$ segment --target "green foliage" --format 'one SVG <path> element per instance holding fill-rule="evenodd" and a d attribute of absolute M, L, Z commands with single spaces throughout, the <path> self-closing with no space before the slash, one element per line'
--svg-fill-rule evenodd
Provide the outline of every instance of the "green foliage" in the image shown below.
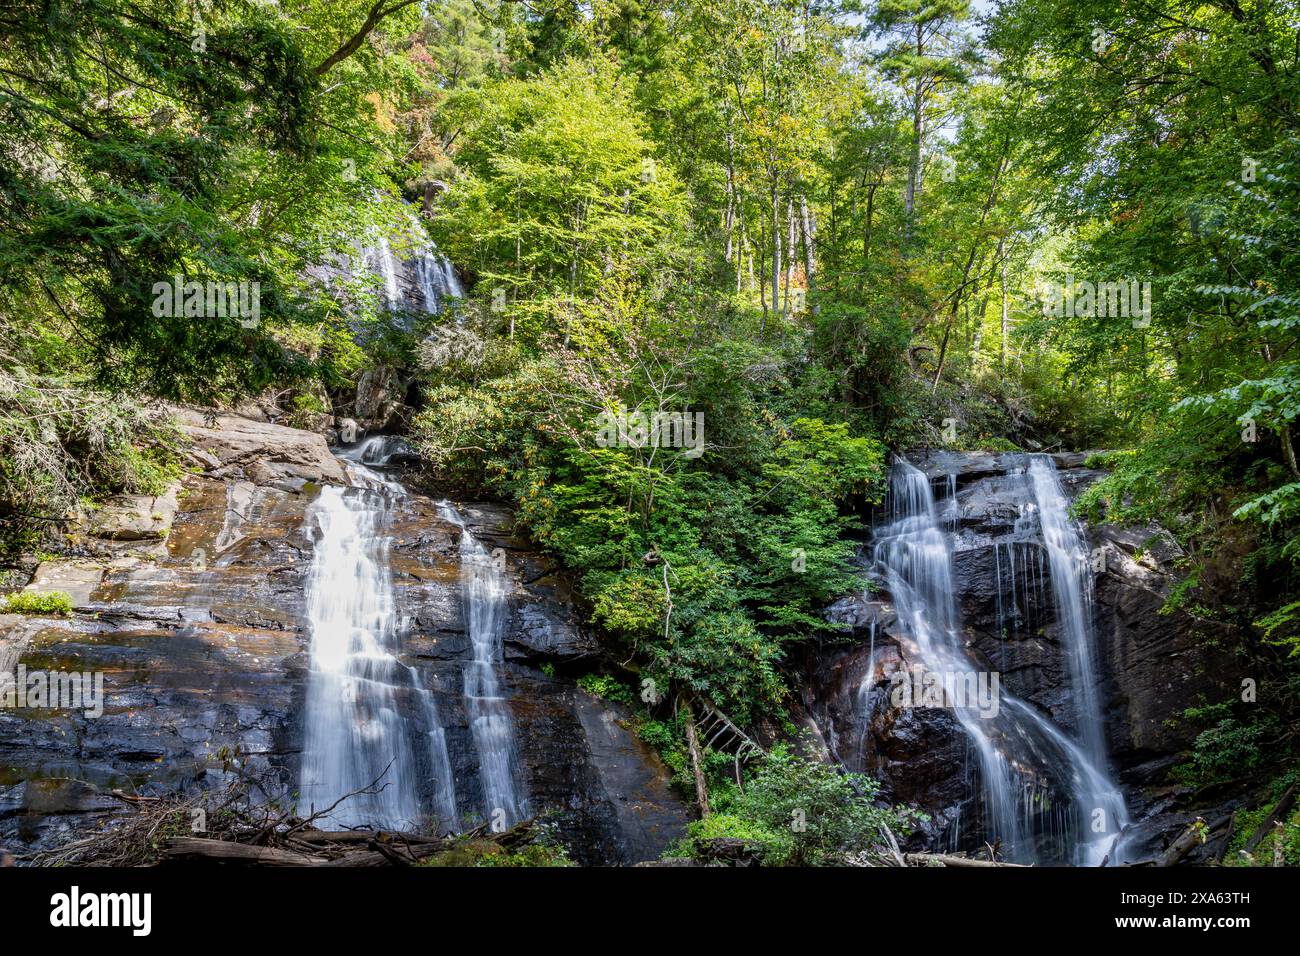
<path fill-rule="evenodd" d="M 736 719 L 747 720 L 777 706 L 786 693 L 780 669 L 786 643 L 827 627 L 817 613 L 827 600 L 855 586 L 848 504 L 878 498 L 885 469 L 885 447 L 873 437 L 829 419 L 834 378 L 807 358 L 802 334 L 794 330 L 769 346 L 750 340 L 755 315 L 703 290 L 688 291 L 696 249 L 676 171 L 653 148 L 629 88 L 609 63 L 564 60 L 529 78 L 499 80 L 449 98 L 440 120 L 462 125 L 455 182 L 437 214 L 440 241 L 477 272 L 483 307 L 466 308 L 460 330 L 441 333 L 427 365 L 427 410 L 415 422 L 414 435 L 439 480 L 504 496 L 516 505 L 521 526 L 577 572 L 594 621 L 671 684 L 706 693 Z M 602 418 L 622 411 L 703 415 L 702 443 L 692 448 L 602 441 Z M 488 308 L 497 287 L 509 292 L 505 309 Z"/>
<path fill-rule="evenodd" d="M 887 826 L 901 834 L 908 833 L 914 817 L 906 811 L 878 807 L 875 802 L 880 786 L 869 777 L 841 772 L 837 767 L 778 746 L 764 757 L 746 787 L 718 807 L 718 813 L 690 825 L 685 843 L 669 852 L 699 853 L 699 842 L 716 837 L 740 838 L 756 846 L 765 865 L 782 866 L 826 865 L 842 862 L 847 855 L 884 841 L 883 828 Z"/>
<path fill-rule="evenodd" d="M 645 280 L 673 251 L 672 235 L 683 227 L 681 197 L 672 168 L 656 162 L 625 84 L 605 62 L 569 60 L 527 79 L 503 79 L 451 95 L 441 121 L 459 127 L 456 186 L 439 206 L 435 231 L 453 257 L 474 270 L 486 300 L 504 293 L 508 305 L 498 313 L 514 332 L 533 341 L 582 300 L 608 285 L 611 267 Z"/>
<path fill-rule="evenodd" d="M 1251 712 L 1234 713 L 1232 704 L 1218 704 L 1185 710 L 1183 718 L 1206 727 L 1197 736 L 1188 761 L 1174 768 L 1171 775 L 1185 785 L 1201 788 L 1241 778 L 1269 765 L 1273 758 L 1272 741 L 1278 733 L 1277 719 L 1271 714 Z"/>
<path fill-rule="evenodd" d="M 634 699 L 632 691 L 628 686 L 611 675 L 603 674 L 587 674 L 577 679 L 578 686 L 589 693 L 597 697 L 626 705 L 632 703 Z"/>
<path fill-rule="evenodd" d="M 73 610 L 70 596 L 63 592 L 32 593 L 28 592 L 15 592 L 6 596 L 2 612 L 48 616 L 67 616 Z"/>
<path fill-rule="evenodd" d="M 10 515 L 18 523 L 74 511 L 82 498 L 120 492 L 159 494 L 179 475 L 178 459 L 179 435 L 167 416 L 151 410 L 133 397 L 101 393 L 81 387 L 75 379 L 19 365 L 6 369 L 0 363 L 0 513 Z"/>
<path fill-rule="evenodd" d="M 509 852 L 499 853 L 485 853 L 478 858 L 476 865 L 480 867 L 537 868 L 571 867 L 575 865 L 569 858 L 566 851 L 562 847 L 533 843 Z"/>

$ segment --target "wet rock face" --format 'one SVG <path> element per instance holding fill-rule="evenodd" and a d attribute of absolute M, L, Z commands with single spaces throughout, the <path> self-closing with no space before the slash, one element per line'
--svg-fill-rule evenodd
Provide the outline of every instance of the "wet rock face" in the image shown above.
<path fill-rule="evenodd" d="M 1186 822 L 1165 782 L 1168 768 L 1180 761 L 1194 734 L 1179 717 L 1185 708 L 1229 696 L 1241 683 L 1226 652 L 1216 652 L 1210 643 L 1216 635 L 1181 612 L 1159 613 L 1176 576 L 1177 545 L 1161 529 L 1084 528 L 1096 572 L 1092 616 L 1107 750 L 1143 839 L 1138 852 L 1169 839 Z M 909 458 L 931 478 L 938 511 L 953 532 L 953 581 L 967 648 L 979 667 L 999 673 L 1002 686 L 1070 731 L 1076 723 L 1069 673 L 1056 615 L 1048 560 L 1040 537 L 1016 528 L 1025 497 L 1023 487 L 1005 474 L 1021 456 L 942 452 Z M 963 731 L 946 711 L 898 710 L 889 705 L 889 673 L 913 662 L 906 635 L 899 633 L 886 593 L 845 598 L 830 607 L 827 617 L 844 627 L 844 641 L 810 654 L 804 704 L 848 767 L 877 775 L 892 799 L 917 803 L 934 818 L 921 836 L 931 843 L 959 842 L 980 809 L 965 797 L 977 786 L 978 762 L 967 757 Z M 1102 474 L 1084 467 L 1085 454 L 1054 455 L 1066 495 L 1075 495 Z M 870 691 L 862 691 L 869 663 L 873 674 Z"/>
<path fill-rule="evenodd" d="M 123 808 L 109 793 L 217 788 L 227 780 L 224 764 L 234 758 L 274 775 L 289 794 L 297 787 L 311 641 L 304 620 L 304 588 L 315 544 L 305 516 L 319 486 L 304 473 L 329 480 L 340 467 L 318 436 L 297 431 L 293 453 L 259 458 L 251 449 L 250 429 L 238 423 L 235 435 L 206 441 L 215 463 L 208 474 L 186 478 L 170 535 L 153 559 L 137 556 L 43 564 L 39 580 L 76 583 L 75 613 L 68 618 L 0 617 L 0 666 L 104 673 L 104 713 L 96 719 L 79 712 L 0 708 L 0 844 L 17 851 L 54 845 Z M 507 511 L 488 506 L 463 506 L 467 518 L 487 546 L 504 548 L 510 591 L 502 679 L 511 711 L 529 813 L 550 815 L 579 863 L 628 863 L 655 858 L 684 828 L 689 811 L 670 789 L 668 769 L 625 727 L 627 715 L 579 690 L 569 678 L 547 676 L 542 664 L 582 660 L 598 650 L 573 612 L 566 583 L 550 564 L 513 536 Z M 412 494 L 393 503 L 390 556 L 404 659 L 433 693 L 445 732 L 461 820 L 468 826 L 484 820 L 477 756 L 463 698 L 464 664 L 472 655 L 460 604 L 459 530 L 439 518 L 434 501 Z M 420 733 L 422 702 L 398 698 L 412 734 Z M 429 771 L 421 797 L 431 802 L 435 788 Z M 245 479 L 273 474 L 274 484 Z"/>

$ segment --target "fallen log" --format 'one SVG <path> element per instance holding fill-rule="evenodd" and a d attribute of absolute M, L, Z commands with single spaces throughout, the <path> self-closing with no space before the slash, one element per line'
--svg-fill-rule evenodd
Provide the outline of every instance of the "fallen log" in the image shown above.
<path fill-rule="evenodd" d="M 398 831 L 353 830 L 341 831 L 301 830 L 292 833 L 294 839 L 313 844 L 346 843 L 368 843 L 372 841 L 413 844 L 445 843 L 445 838 Z"/>
<path fill-rule="evenodd" d="M 960 868 L 1029 868 L 1024 865 L 943 854 L 927 853 L 908 853 L 903 856 L 907 864 L 911 866 L 927 866 L 937 864 L 947 867 Z"/>
<path fill-rule="evenodd" d="M 273 866 L 317 866 L 327 862 L 322 858 L 270 847 L 245 845 L 240 843 L 196 837 L 173 837 L 168 840 L 163 855 L 165 860 L 169 861 L 237 863 Z"/>
<path fill-rule="evenodd" d="M 360 868 L 375 867 L 382 867 L 391 865 L 391 861 L 381 853 L 373 851 L 350 852 L 335 859 L 327 861 L 319 865 L 326 867 L 356 867 Z"/>
<path fill-rule="evenodd" d="M 1275 823 L 1285 822 L 1286 817 L 1294 805 L 1296 797 L 1296 787 L 1293 783 L 1285 792 L 1271 813 L 1267 814 L 1248 840 L 1244 848 L 1245 852 L 1252 853 L 1272 829 Z"/>
<path fill-rule="evenodd" d="M 1160 867 L 1172 866 L 1188 854 L 1191 850 L 1205 841 L 1205 837 L 1209 830 L 1204 819 L 1198 816 L 1164 852 L 1157 860 L 1156 865 Z"/>
<path fill-rule="evenodd" d="M 276 866 L 345 867 L 411 866 L 468 840 L 490 841 L 507 850 L 531 843 L 534 835 L 534 820 L 529 819 L 499 833 L 493 833 L 484 825 L 457 836 L 435 837 L 390 831 L 357 830 L 349 831 L 298 830 L 278 835 L 283 846 L 264 846 L 200 836 L 173 837 L 166 842 L 161 862 L 209 862 L 213 863 Z"/>

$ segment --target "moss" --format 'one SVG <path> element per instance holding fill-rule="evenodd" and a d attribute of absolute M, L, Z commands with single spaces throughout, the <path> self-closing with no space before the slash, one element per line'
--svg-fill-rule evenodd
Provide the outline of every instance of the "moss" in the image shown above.
<path fill-rule="evenodd" d="M 17 592 L 7 596 L 3 608 L 4 613 L 17 613 L 39 615 L 51 615 L 66 616 L 72 612 L 72 603 L 69 594 L 58 591 L 45 593 Z"/>
<path fill-rule="evenodd" d="M 630 688 L 611 675 L 589 674 L 578 679 L 577 684 L 584 690 L 593 695 L 603 699 L 627 705 L 632 704 L 634 698 Z"/>
<path fill-rule="evenodd" d="M 492 841 L 474 838 L 465 838 L 451 848 L 440 852 L 419 864 L 428 867 L 564 867 L 574 865 L 562 847 L 538 842 L 509 851 Z"/>

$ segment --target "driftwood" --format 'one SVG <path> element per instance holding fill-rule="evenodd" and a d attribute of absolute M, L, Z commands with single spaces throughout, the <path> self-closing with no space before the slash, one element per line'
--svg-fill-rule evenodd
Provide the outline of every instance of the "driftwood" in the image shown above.
<path fill-rule="evenodd" d="M 308 831 L 283 836 L 284 846 L 258 846 L 240 842 L 236 839 L 218 839 L 196 836 L 172 837 L 166 841 L 162 862 L 199 862 L 270 866 L 374 867 L 414 865 L 441 852 L 452 849 L 467 839 L 486 840 L 507 849 L 532 842 L 534 821 L 528 820 L 500 833 L 490 833 L 483 825 L 461 836 L 435 838 L 423 835 L 384 831 L 355 830 L 349 831 Z"/>
<path fill-rule="evenodd" d="M 1164 852 L 1156 861 L 1156 865 L 1160 867 L 1172 866 L 1184 857 L 1195 847 L 1202 844 L 1209 830 L 1204 819 L 1198 816 Z"/>
<path fill-rule="evenodd" d="M 685 731 L 695 784 L 697 802 L 701 817 L 708 817 L 710 812 L 707 787 L 702 768 L 702 757 L 697 735 L 695 722 L 689 701 L 682 697 L 679 701 L 679 706 L 684 717 Z"/>
<path fill-rule="evenodd" d="M 1244 848 L 1245 852 L 1252 853 L 1273 828 L 1274 824 L 1284 822 L 1286 817 L 1294 806 L 1296 797 L 1296 786 L 1292 785 L 1285 792 L 1271 813 L 1267 814 L 1248 840 Z"/>
<path fill-rule="evenodd" d="M 1029 868 L 1024 865 L 945 854 L 927 853 L 908 853 L 903 857 L 908 865 L 921 867 L 936 865 L 955 868 Z"/>

